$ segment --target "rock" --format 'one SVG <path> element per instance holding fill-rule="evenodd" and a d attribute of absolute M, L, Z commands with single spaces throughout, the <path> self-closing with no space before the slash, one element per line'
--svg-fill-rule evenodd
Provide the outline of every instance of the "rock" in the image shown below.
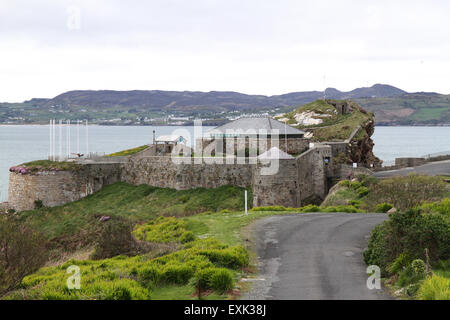
<path fill-rule="evenodd" d="M 391 214 L 397 212 L 397 209 L 394 207 L 393 207 L 387 211 L 387 214 Z"/>

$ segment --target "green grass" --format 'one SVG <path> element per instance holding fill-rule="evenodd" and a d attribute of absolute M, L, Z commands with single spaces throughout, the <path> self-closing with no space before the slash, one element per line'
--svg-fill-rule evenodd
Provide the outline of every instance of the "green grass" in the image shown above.
<path fill-rule="evenodd" d="M 223 209 L 238 210 L 244 210 L 244 189 L 232 186 L 225 186 L 214 189 L 208 189 L 200 188 L 188 190 L 179 190 L 153 187 L 146 185 L 135 186 L 120 182 L 105 187 L 99 191 L 81 200 L 57 207 L 39 209 L 20 213 L 19 217 L 41 231 L 51 240 L 70 239 L 84 243 L 89 243 L 90 239 L 88 236 L 95 232 L 98 220 L 102 215 L 117 216 L 127 218 L 134 222 L 144 222 L 160 216 L 185 216 L 207 211 L 219 211 Z"/>
<path fill-rule="evenodd" d="M 299 211 L 255 211 L 253 212 L 249 212 L 247 216 L 242 212 L 218 213 L 202 214 L 184 218 L 186 222 L 186 229 L 192 231 L 197 237 L 212 237 L 219 240 L 225 244 L 232 245 L 242 244 L 241 229 L 257 219 L 270 216 L 296 213 Z"/>
<path fill-rule="evenodd" d="M 316 116 L 324 121 L 320 124 L 307 126 L 299 125 L 297 128 L 313 132 L 312 141 L 341 141 L 349 138 L 352 132 L 360 125 L 364 125 L 368 120 L 373 119 L 373 113 L 365 112 L 361 107 L 350 101 L 350 104 L 353 109 L 351 113 L 343 115 L 334 112 L 337 110 L 330 104 L 323 100 L 316 100 L 280 117 L 289 119 L 288 123 L 293 123 L 295 114 L 299 113 L 312 111 L 318 114 L 330 116 L 324 117 Z M 354 138 L 361 139 L 368 133 L 363 130 Z"/>
<path fill-rule="evenodd" d="M 108 157 L 124 156 L 128 156 L 133 155 L 146 149 L 150 146 L 146 145 L 143 145 L 138 147 L 125 150 L 110 154 L 106 155 Z"/>
<path fill-rule="evenodd" d="M 70 171 L 79 170 L 82 166 L 74 162 L 61 162 L 46 160 L 35 160 L 37 161 L 33 161 L 22 164 L 16 167 L 24 167 L 33 172 L 33 171 L 52 170 Z"/>
<path fill-rule="evenodd" d="M 450 278 L 441 276 L 436 274 L 429 278 L 424 281 L 420 286 L 417 295 L 419 299 L 424 300 L 450 300 Z"/>
<path fill-rule="evenodd" d="M 450 186 L 443 182 L 444 177 L 439 177 L 413 174 L 411 175 L 378 180 L 374 178 L 351 182 L 347 180 L 340 181 L 333 192 L 326 198 L 321 207 L 340 206 L 352 205 L 367 212 L 376 212 L 380 204 L 389 204 L 399 210 L 404 210 L 417 207 L 421 207 L 424 213 L 432 212 L 445 213 L 449 211 L 450 205 L 448 199 L 450 196 Z M 450 215 L 447 213 L 445 217 L 450 220 Z"/>
<path fill-rule="evenodd" d="M 132 257 L 117 256 L 113 258 L 101 260 L 86 260 L 82 261 L 70 260 L 63 264 L 56 267 L 44 267 L 35 273 L 24 278 L 20 290 L 8 294 L 5 299 L 82 300 L 90 300 L 94 299 L 107 300 L 148 300 L 153 298 L 152 291 L 156 289 L 157 293 L 156 297 L 165 298 L 170 297 L 184 299 L 193 292 L 187 290 L 186 285 L 200 277 L 204 270 L 208 270 L 214 274 L 225 271 L 232 284 L 232 277 L 238 277 L 243 267 L 247 266 L 249 262 L 248 254 L 242 246 L 227 246 L 214 239 L 203 239 L 187 243 L 181 250 L 156 258 L 150 258 L 144 255 Z M 70 275 L 66 272 L 70 266 L 77 266 L 80 270 L 80 288 L 71 290 L 67 288 L 67 280 Z M 219 292 L 221 291 L 212 284 L 206 283 L 206 288 Z"/>

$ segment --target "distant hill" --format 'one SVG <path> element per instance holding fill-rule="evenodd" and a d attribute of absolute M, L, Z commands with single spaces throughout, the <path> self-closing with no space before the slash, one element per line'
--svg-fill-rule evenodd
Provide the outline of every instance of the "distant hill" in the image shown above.
<path fill-rule="evenodd" d="M 267 113 L 271 115 L 291 111 L 300 106 L 322 98 L 333 99 L 352 99 L 366 109 L 375 113 L 377 123 L 389 125 L 402 124 L 439 124 L 450 123 L 448 119 L 450 104 L 447 96 L 434 93 L 408 93 L 391 85 L 377 84 L 371 87 L 364 87 L 345 92 L 330 87 L 323 91 L 294 92 L 280 95 L 267 96 L 263 95 L 249 95 L 236 92 L 220 91 L 203 92 L 188 91 L 135 90 L 131 91 L 94 90 L 80 90 L 67 92 L 50 99 L 35 98 L 21 103 L 0 103 L 0 123 L 44 123 L 50 118 L 65 119 L 87 119 L 94 123 L 109 124 L 155 124 L 166 123 L 169 116 L 189 118 L 198 117 L 209 120 L 211 124 L 217 124 L 244 113 Z"/>
<path fill-rule="evenodd" d="M 226 110 L 256 110 L 260 109 L 304 104 L 323 97 L 324 93 L 319 91 L 297 92 L 274 96 L 250 95 L 234 92 L 223 92 L 215 91 L 207 92 L 185 91 L 163 91 L 157 90 L 145 91 L 141 90 L 125 91 L 115 91 L 109 90 L 89 91 L 70 91 L 45 101 L 34 99 L 30 101 L 44 107 L 61 106 L 72 108 L 87 108 L 104 109 L 118 107 L 136 108 L 140 110 L 175 111 L 183 111 L 208 110 L 216 112 Z M 388 85 L 377 84 L 369 88 L 359 88 L 348 92 L 344 92 L 331 88 L 326 89 L 325 94 L 326 98 L 339 99 L 374 97 L 389 97 L 403 94 L 407 92 Z"/>

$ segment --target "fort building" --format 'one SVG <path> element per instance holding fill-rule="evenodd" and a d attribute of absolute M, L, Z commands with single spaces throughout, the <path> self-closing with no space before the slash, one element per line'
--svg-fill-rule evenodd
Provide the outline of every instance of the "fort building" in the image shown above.
<path fill-rule="evenodd" d="M 208 132 L 207 136 L 198 140 L 195 152 L 191 153 L 182 136 L 153 137 L 153 142 L 140 152 L 128 156 L 114 157 L 107 156 L 96 159 L 70 159 L 78 164 L 77 169 L 62 171 L 47 169 L 29 170 L 25 173 L 17 172 L 10 172 L 9 199 L 9 207 L 19 211 L 34 209 L 36 200 L 46 206 L 54 206 L 77 200 L 99 190 L 106 185 L 121 181 L 135 185 L 146 184 L 158 187 L 181 189 L 202 188 L 214 188 L 226 185 L 232 185 L 252 189 L 254 206 L 282 205 L 288 207 L 298 207 L 311 203 L 317 203 L 324 199 L 329 189 L 346 171 L 341 164 L 333 163 L 333 149 L 348 147 L 348 140 L 338 144 L 317 143 L 311 144 L 302 131 L 270 118 L 242 118 Z M 177 153 L 178 147 L 189 151 L 182 156 Z"/>

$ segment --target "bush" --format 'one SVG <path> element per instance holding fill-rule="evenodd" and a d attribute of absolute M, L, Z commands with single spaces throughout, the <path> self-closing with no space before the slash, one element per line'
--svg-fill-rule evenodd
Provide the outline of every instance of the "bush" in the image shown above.
<path fill-rule="evenodd" d="M 362 197 L 366 196 L 369 192 L 369 189 L 366 187 L 362 186 L 360 187 L 356 190 L 358 195 L 358 197 L 362 198 Z"/>
<path fill-rule="evenodd" d="M 387 271 L 391 274 L 397 274 L 401 272 L 403 270 L 407 268 L 411 261 L 409 255 L 404 253 L 401 253 L 387 269 Z"/>
<path fill-rule="evenodd" d="M 283 206 L 265 206 L 261 207 L 254 207 L 249 211 L 286 211 L 286 208 Z"/>
<path fill-rule="evenodd" d="M 46 241 L 43 235 L 17 220 L 14 217 L 0 216 L 0 295 L 17 287 L 25 276 L 35 271 L 45 263 L 47 259 Z"/>
<path fill-rule="evenodd" d="M 229 290 L 233 288 L 233 278 L 232 274 L 229 270 L 222 268 L 218 268 L 212 267 L 197 271 L 195 279 L 197 283 L 201 290 L 212 289 L 222 292 Z"/>
<path fill-rule="evenodd" d="M 440 214 L 447 217 L 448 218 L 450 218 L 450 198 L 445 198 L 438 202 L 429 202 L 423 203 L 420 207 L 421 211 L 425 213 L 435 213 Z"/>
<path fill-rule="evenodd" d="M 356 208 L 358 208 L 362 205 L 362 201 L 360 200 L 349 200 L 347 204 Z"/>
<path fill-rule="evenodd" d="M 364 187 L 369 187 L 372 185 L 377 183 L 378 182 L 377 178 L 371 175 L 359 174 L 357 177 L 357 178 L 361 183 Z"/>
<path fill-rule="evenodd" d="M 173 263 L 175 264 L 170 264 L 166 266 L 161 273 L 159 278 L 159 282 L 166 284 L 174 284 L 183 285 L 187 283 L 194 273 L 194 269 L 187 265 L 179 264 Z"/>
<path fill-rule="evenodd" d="M 318 206 L 310 204 L 310 205 L 305 206 L 301 208 L 300 207 L 300 212 L 305 213 L 316 212 L 320 212 L 321 209 Z"/>
<path fill-rule="evenodd" d="M 179 240 L 180 240 L 180 242 L 184 244 L 185 243 L 190 242 L 195 240 L 195 236 L 193 232 L 189 231 L 185 231 L 181 236 Z"/>
<path fill-rule="evenodd" d="M 352 206 L 349 206 L 342 205 L 338 206 L 329 206 L 322 208 L 322 211 L 325 212 L 337 212 L 352 213 L 356 213 L 360 212 L 356 207 Z"/>
<path fill-rule="evenodd" d="M 220 269 L 216 269 L 216 270 L 211 276 L 210 280 L 210 284 L 211 288 L 220 292 L 224 292 L 233 288 L 233 278 L 232 274 L 229 270 L 222 268 Z"/>
<path fill-rule="evenodd" d="M 181 238 L 186 231 L 186 224 L 183 220 L 172 217 L 158 217 L 158 218 L 147 223 L 137 227 L 133 232 L 133 233 L 138 239 L 150 242 L 160 243 L 181 242 Z M 189 235 L 184 236 L 189 238 Z M 183 240 L 189 240 L 187 238 Z"/>
<path fill-rule="evenodd" d="M 95 259 L 103 259 L 121 255 L 136 255 L 138 251 L 138 245 L 132 234 L 133 227 L 131 222 L 130 222 L 125 219 L 117 217 L 114 217 L 109 220 L 101 222 L 101 229 L 95 243 L 95 250 L 90 258 Z"/>
<path fill-rule="evenodd" d="M 374 210 L 377 204 L 385 202 L 391 204 L 400 211 L 402 211 L 420 206 L 424 201 L 431 202 L 441 200 L 448 192 L 448 186 L 444 183 L 440 177 L 424 176 L 413 174 L 407 176 L 397 177 L 382 180 L 377 183 L 370 186 L 370 191 L 365 200 L 369 210 Z"/>
<path fill-rule="evenodd" d="M 393 206 L 391 204 L 387 203 L 381 203 L 376 206 L 375 212 L 380 213 L 385 213 L 390 210 Z"/>
<path fill-rule="evenodd" d="M 404 213 L 395 213 L 390 215 L 388 220 L 377 226 L 372 231 L 367 250 L 363 253 L 366 264 L 376 264 L 385 271 L 387 267 L 402 253 L 406 254 L 412 259 L 426 259 L 425 253 L 425 249 L 429 250 L 430 263 L 435 262 L 441 259 L 446 260 L 450 255 L 450 232 L 449 223 L 444 220 L 442 216 L 436 215 L 427 215 L 421 214 L 420 210 L 409 210 Z"/>
<path fill-rule="evenodd" d="M 351 188 L 355 190 L 357 190 L 361 187 L 363 187 L 362 183 L 358 181 L 350 181 L 349 186 Z"/>
<path fill-rule="evenodd" d="M 450 279 L 437 275 L 433 275 L 433 276 L 425 280 L 421 285 L 417 293 L 418 298 L 424 300 L 450 300 Z"/>

